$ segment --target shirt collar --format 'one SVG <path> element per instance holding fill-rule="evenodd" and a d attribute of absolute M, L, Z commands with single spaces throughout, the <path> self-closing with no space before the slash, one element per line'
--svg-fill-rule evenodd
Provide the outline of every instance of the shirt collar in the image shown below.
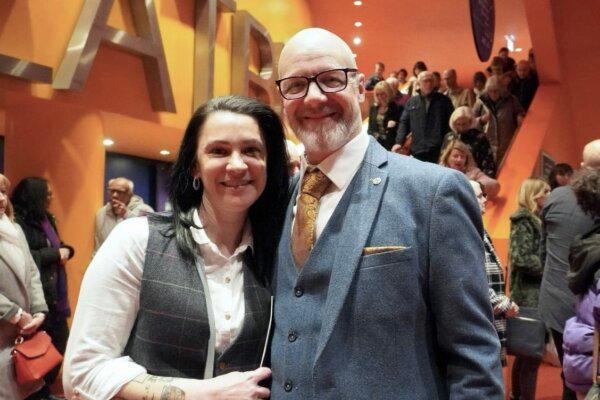
<path fill-rule="evenodd" d="M 207 235 L 197 209 L 195 209 L 193 215 L 193 222 L 198 228 L 192 226 L 190 228 L 194 241 L 200 245 L 207 245 L 216 253 L 224 257 L 215 243 L 213 243 Z M 251 225 L 248 219 L 247 219 L 243 229 L 242 238 L 237 248 L 234 252 L 231 257 L 234 257 L 244 252 L 249 248 L 253 250 L 253 240 L 251 228 Z"/>
<path fill-rule="evenodd" d="M 365 132 L 361 132 L 347 143 L 326 158 L 317 166 L 308 164 L 305 156 L 302 157 L 300 181 L 307 169 L 316 167 L 326 175 L 339 190 L 343 189 L 348 185 L 358 169 L 366 153 L 369 143 L 369 137 Z"/>

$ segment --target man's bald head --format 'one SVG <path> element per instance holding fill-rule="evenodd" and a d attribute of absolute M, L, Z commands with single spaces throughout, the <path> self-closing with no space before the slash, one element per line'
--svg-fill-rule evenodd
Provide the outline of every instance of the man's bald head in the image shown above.
<path fill-rule="evenodd" d="M 304 54 L 308 53 L 317 55 L 321 54 L 330 56 L 338 60 L 338 62 L 348 68 L 356 68 L 356 62 L 351 49 L 340 37 L 326 30 L 319 28 L 309 28 L 300 31 L 293 36 L 289 40 L 285 45 L 280 55 L 278 71 L 280 79 L 285 77 L 286 70 L 292 65 L 296 57 L 300 54 Z"/>
<path fill-rule="evenodd" d="M 448 69 L 443 72 L 442 77 L 448 89 L 453 89 L 456 87 L 457 79 L 457 75 L 455 69 Z"/>
<path fill-rule="evenodd" d="M 600 139 L 596 139 L 585 146 L 583 152 L 583 158 L 582 167 L 593 168 L 600 168 Z"/>

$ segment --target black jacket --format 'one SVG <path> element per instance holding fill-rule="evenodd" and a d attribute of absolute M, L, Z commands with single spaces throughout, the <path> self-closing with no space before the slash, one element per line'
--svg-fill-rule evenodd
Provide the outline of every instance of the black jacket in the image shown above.
<path fill-rule="evenodd" d="M 531 72 L 529 76 L 523 79 L 519 78 L 518 76 L 512 79 L 509 86 L 509 90 L 519 101 L 523 108 L 527 111 L 533 99 L 539 85 L 537 74 Z"/>
<path fill-rule="evenodd" d="M 58 289 L 57 284 L 57 267 L 60 263 L 60 254 L 59 249 L 52 248 L 44 231 L 40 223 L 30 219 L 26 219 L 17 210 L 16 215 L 16 221 L 22 228 L 26 237 L 33 258 L 39 270 L 46 302 L 50 310 L 52 310 L 57 301 L 57 293 Z M 61 241 L 61 247 L 68 248 L 70 251 L 69 259 L 73 257 L 75 253 L 73 248 Z M 54 217 L 48 213 L 49 220 L 56 231 L 56 226 Z"/>
<path fill-rule="evenodd" d="M 449 120 L 454 108 L 450 99 L 446 96 L 438 92 L 433 92 L 428 96 L 430 103 L 427 109 L 425 97 L 420 95 L 414 96 L 406 103 L 405 108 L 401 117 L 396 138 L 396 143 L 402 144 L 408 134 L 412 132 L 413 141 L 411 149 L 411 153 L 415 154 L 427 152 L 441 149 L 443 139 L 445 135 L 449 130 Z"/>
<path fill-rule="evenodd" d="M 378 142 L 387 150 L 391 150 L 391 148 L 395 142 L 397 127 L 398 129 L 398 123 L 403 110 L 402 106 L 398 105 L 393 101 L 388 102 L 388 108 L 384 116 L 383 126 L 387 127 L 389 121 L 395 121 L 396 125 L 392 128 L 386 128 L 385 135 L 381 135 L 378 128 L 377 121 L 378 105 L 372 105 L 369 112 L 368 133 L 377 138 Z"/>

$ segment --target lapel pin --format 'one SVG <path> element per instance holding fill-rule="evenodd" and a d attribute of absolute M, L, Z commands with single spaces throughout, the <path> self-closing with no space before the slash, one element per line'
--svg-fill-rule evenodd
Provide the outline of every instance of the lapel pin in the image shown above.
<path fill-rule="evenodd" d="M 380 184 L 382 180 L 381 179 L 380 177 L 374 177 L 376 178 L 371 178 L 371 182 L 375 185 L 376 185 Z"/>

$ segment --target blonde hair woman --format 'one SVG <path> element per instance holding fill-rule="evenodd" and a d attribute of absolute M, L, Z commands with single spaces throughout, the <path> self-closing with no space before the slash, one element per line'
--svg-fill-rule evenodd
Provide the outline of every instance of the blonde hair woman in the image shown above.
<path fill-rule="evenodd" d="M 447 144 L 441 155 L 439 164 L 449 168 L 455 169 L 465 174 L 468 179 L 478 182 L 483 186 L 485 195 L 489 198 L 496 197 L 500 189 L 498 181 L 486 175 L 477 165 L 474 159 L 471 151 L 468 145 L 459 140 L 455 140 Z"/>
<path fill-rule="evenodd" d="M 30 334 L 35 332 L 43 322 L 48 309 L 44 300 L 44 296 L 38 270 L 30 253 L 26 239 L 19 225 L 15 224 L 12 206 L 8 198 L 10 182 L 4 175 L 0 174 L 0 399 L 21 399 L 32 393 L 43 385 L 42 379 L 36 384 L 25 387 L 16 384 L 11 355 L 15 340 L 19 334 Z"/>
<path fill-rule="evenodd" d="M 403 107 L 398 105 L 394 101 L 394 94 L 390 85 L 386 81 L 381 81 L 374 86 L 374 103 L 371 107 L 369 113 L 368 133 L 376 138 L 379 143 L 389 151 L 395 142 L 396 132 Z"/>
<path fill-rule="evenodd" d="M 550 191 L 550 187 L 544 180 L 536 178 L 529 178 L 522 183 L 518 196 L 519 209 L 510 216 L 511 223 L 509 252 L 510 256 L 510 278 L 511 298 L 521 307 L 537 308 L 539 293 L 543 270 L 543 265 L 540 254 L 540 246 L 542 225 L 539 215 L 547 196 Z M 540 360 L 521 357 L 516 357 L 512 372 L 512 398 L 526 400 L 535 398 L 535 392 L 537 376 Z"/>

